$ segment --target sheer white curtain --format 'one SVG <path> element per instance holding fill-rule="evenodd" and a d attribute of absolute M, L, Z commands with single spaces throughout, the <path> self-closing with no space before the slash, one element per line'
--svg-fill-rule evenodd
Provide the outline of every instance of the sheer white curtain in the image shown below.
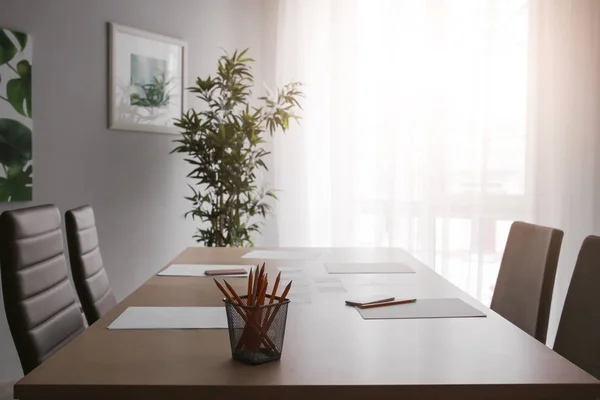
<path fill-rule="evenodd" d="M 557 227 L 565 231 L 556 280 L 549 331 L 549 343 L 553 342 L 554 334 L 580 246 L 584 238 L 591 234 L 600 235 L 600 2 L 596 0 L 563 1 L 555 0 L 532 0 L 530 4 L 531 20 L 531 52 L 529 120 L 533 198 L 532 217 L 536 222 Z"/>
<path fill-rule="evenodd" d="M 276 67 L 277 84 L 296 79 L 306 83 L 302 123 L 286 136 L 274 138 L 274 186 L 280 190 L 276 213 L 278 246 L 402 246 L 476 297 L 489 302 L 510 222 L 531 219 L 532 178 L 529 174 L 527 119 L 529 8 L 526 0 L 285 0 L 277 2 Z"/>

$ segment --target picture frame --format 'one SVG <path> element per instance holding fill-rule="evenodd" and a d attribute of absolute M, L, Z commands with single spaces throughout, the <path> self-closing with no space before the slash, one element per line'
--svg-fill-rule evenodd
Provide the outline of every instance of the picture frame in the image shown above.
<path fill-rule="evenodd" d="M 31 35 L 23 31 L 0 27 L 0 202 L 27 202 L 33 200 L 33 171 L 34 167 L 33 152 L 33 132 L 34 128 L 33 119 L 33 44 Z"/>
<path fill-rule="evenodd" d="M 183 40 L 149 32 L 114 23 L 108 23 L 109 40 L 109 77 L 108 82 L 109 110 L 108 121 L 109 129 L 173 134 L 177 134 L 178 130 L 173 124 L 187 109 L 185 88 L 186 88 L 187 59 L 188 43 Z"/>

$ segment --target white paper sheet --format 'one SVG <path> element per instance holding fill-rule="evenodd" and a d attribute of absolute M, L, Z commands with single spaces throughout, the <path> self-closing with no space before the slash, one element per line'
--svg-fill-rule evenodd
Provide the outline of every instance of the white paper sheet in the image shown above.
<path fill-rule="evenodd" d="M 326 263 L 325 266 L 329 274 L 391 274 L 414 273 L 414 270 L 406 265 L 401 263 Z"/>
<path fill-rule="evenodd" d="M 291 290 L 290 288 L 289 294 L 306 294 L 310 293 L 310 288 L 307 286 L 300 286 L 292 285 Z"/>
<path fill-rule="evenodd" d="M 246 275 L 226 275 L 212 276 L 215 278 L 221 278 L 225 277 L 230 278 L 240 277 L 244 278 L 248 276 L 249 270 L 251 266 L 245 265 L 227 265 L 193 264 L 173 264 L 159 273 L 158 276 L 208 276 L 204 274 L 206 270 L 215 270 L 238 269 L 242 268 L 246 270 Z"/>
<path fill-rule="evenodd" d="M 242 258 L 261 259 L 291 260 L 312 260 L 318 258 L 319 254 L 315 252 L 311 252 L 296 250 L 255 250 L 247 253 L 242 256 Z"/>
<path fill-rule="evenodd" d="M 313 276 L 312 278 L 314 282 L 318 284 L 321 283 L 339 283 L 342 281 L 339 277 L 327 275 L 324 275 L 320 276 Z"/>
<path fill-rule="evenodd" d="M 114 330 L 133 329 L 202 329 L 227 328 L 227 319 L 226 312 L 224 307 L 129 307 L 114 321 L 109 325 L 108 329 Z"/>
<path fill-rule="evenodd" d="M 281 279 L 283 280 L 296 282 L 297 281 L 305 281 L 306 283 L 307 277 L 304 273 L 297 274 L 281 273 Z"/>
<path fill-rule="evenodd" d="M 292 279 L 288 278 L 282 278 L 279 285 L 279 288 L 285 288 L 291 281 L 292 283 L 292 290 L 296 287 L 307 287 L 309 286 L 309 282 L 304 278 L 300 277 L 301 278 L 296 278 Z"/>
<path fill-rule="evenodd" d="M 308 304 L 312 303 L 312 299 L 310 295 L 311 294 L 307 294 L 301 293 L 303 294 L 291 294 L 287 297 L 290 299 L 290 306 L 294 306 L 298 304 Z"/>
<path fill-rule="evenodd" d="M 317 283 L 315 286 L 317 290 L 318 291 L 323 293 L 332 292 L 346 292 L 346 290 L 342 283 L 343 282 L 329 282 L 327 283 Z"/>
<path fill-rule="evenodd" d="M 303 273 L 304 271 L 305 270 L 301 267 L 293 266 L 279 266 L 277 269 L 282 272 L 292 272 Z"/>
<path fill-rule="evenodd" d="M 305 272 L 303 268 L 299 267 L 282 266 L 277 268 L 281 273 L 282 278 L 288 278 L 293 279 L 296 277 L 305 276 Z"/>

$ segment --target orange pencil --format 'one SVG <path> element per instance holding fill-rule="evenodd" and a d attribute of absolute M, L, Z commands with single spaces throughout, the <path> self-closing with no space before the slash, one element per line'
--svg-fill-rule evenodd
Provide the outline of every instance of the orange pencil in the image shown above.
<path fill-rule="evenodd" d="M 258 303 L 259 306 L 264 305 L 264 302 L 266 295 L 268 284 L 268 283 L 267 279 L 264 279 L 264 282 L 260 291 L 260 293 Z"/>
<path fill-rule="evenodd" d="M 226 280 L 223 281 L 229 290 L 232 294 L 234 298 L 239 305 L 243 305 L 243 303 L 241 299 L 235 290 Z"/>
<path fill-rule="evenodd" d="M 262 283 L 265 277 L 265 275 L 264 266 L 260 268 L 260 272 L 259 273 L 261 278 L 261 282 L 259 283 Z"/>
<path fill-rule="evenodd" d="M 259 286 L 260 282 L 261 279 L 259 266 L 257 265 L 256 267 L 254 280 L 254 284 L 252 298 L 253 302 L 249 305 L 255 305 L 257 299 Z"/>
<path fill-rule="evenodd" d="M 233 302 L 233 301 L 230 295 L 229 294 L 223 287 L 216 279 L 213 279 L 220 290 L 224 295 L 227 299 L 228 301 Z"/>
<path fill-rule="evenodd" d="M 289 282 L 289 283 L 284 290 L 284 291 L 280 298 L 279 302 L 282 303 L 285 299 L 287 295 L 290 290 L 292 285 L 292 281 Z"/>
<path fill-rule="evenodd" d="M 253 276 L 253 271 L 251 267 L 248 281 L 247 295 L 246 300 L 246 304 L 249 305 L 251 304 L 252 300 L 252 296 Z"/>
<path fill-rule="evenodd" d="M 260 293 L 262 286 L 263 282 L 266 277 L 264 269 L 265 263 L 263 263 L 262 268 L 261 266 L 259 274 L 261 278 L 261 280 L 259 283 L 258 292 Z"/>
<path fill-rule="evenodd" d="M 261 336 L 265 336 L 268 331 L 273 323 L 279 310 L 280 309 L 276 306 L 270 313 L 267 317 L 267 321 L 262 331 L 261 332 Z M 283 303 L 285 301 L 286 297 L 290 290 L 292 285 L 292 281 L 291 280 L 284 290 L 281 296 L 280 295 L 279 303 Z"/>
<path fill-rule="evenodd" d="M 358 308 L 362 309 L 366 309 L 380 307 L 395 305 L 399 305 L 404 304 L 413 303 L 417 301 L 416 299 L 407 299 L 409 300 L 391 301 L 392 302 L 377 303 L 359 306 Z"/>
<path fill-rule="evenodd" d="M 275 299 L 277 290 L 280 282 L 281 273 L 280 271 L 276 279 L 270 299 L 269 304 L 273 304 L 274 300 Z"/>

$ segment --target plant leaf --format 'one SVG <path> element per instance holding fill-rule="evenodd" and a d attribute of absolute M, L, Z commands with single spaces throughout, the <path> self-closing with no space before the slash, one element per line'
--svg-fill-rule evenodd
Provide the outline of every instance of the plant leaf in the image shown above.
<path fill-rule="evenodd" d="M 18 49 L 6 33 L 5 30 L 0 30 L 0 66 L 12 60 L 17 53 L 18 53 Z"/>
<path fill-rule="evenodd" d="M 20 114 L 27 117 L 32 117 L 32 77 L 31 64 L 26 60 L 22 60 L 17 65 L 17 70 L 21 78 L 16 78 L 9 81 L 6 86 L 6 93 L 9 101 L 15 110 Z"/>
<path fill-rule="evenodd" d="M 10 32 L 15 36 L 19 43 L 22 51 L 24 50 L 27 44 L 28 40 L 28 35 L 24 33 L 12 30 Z"/>
<path fill-rule="evenodd" d="M 23 167 L 9 167 L 6 171 L 6 178 L 0 178 L 0 201 L 10 201 L 14 202 L 19 201 L 32 201 L 32 189 L 31 185 L 32 181 L 32 169 L 30 165 L 27 169 L 23 170 Z"/>
<path fill-rule="evenodd" d="M 11 202 L 24 201 L 31 201 L 32 199 L 32 187 L 30 186 L 20 186 L 13 189 L 12 190 L 11 198 L 10 200 Z"/>
<path fill-rule="evenodd" d="M 32 133 L 30 129 L 18 121 L 4 118 L 0 118 L 0 163 L 7 167 L 12 167 L 16 166 L 22 168 L 27 162 L 31 160 L 32 152 Z"/>

